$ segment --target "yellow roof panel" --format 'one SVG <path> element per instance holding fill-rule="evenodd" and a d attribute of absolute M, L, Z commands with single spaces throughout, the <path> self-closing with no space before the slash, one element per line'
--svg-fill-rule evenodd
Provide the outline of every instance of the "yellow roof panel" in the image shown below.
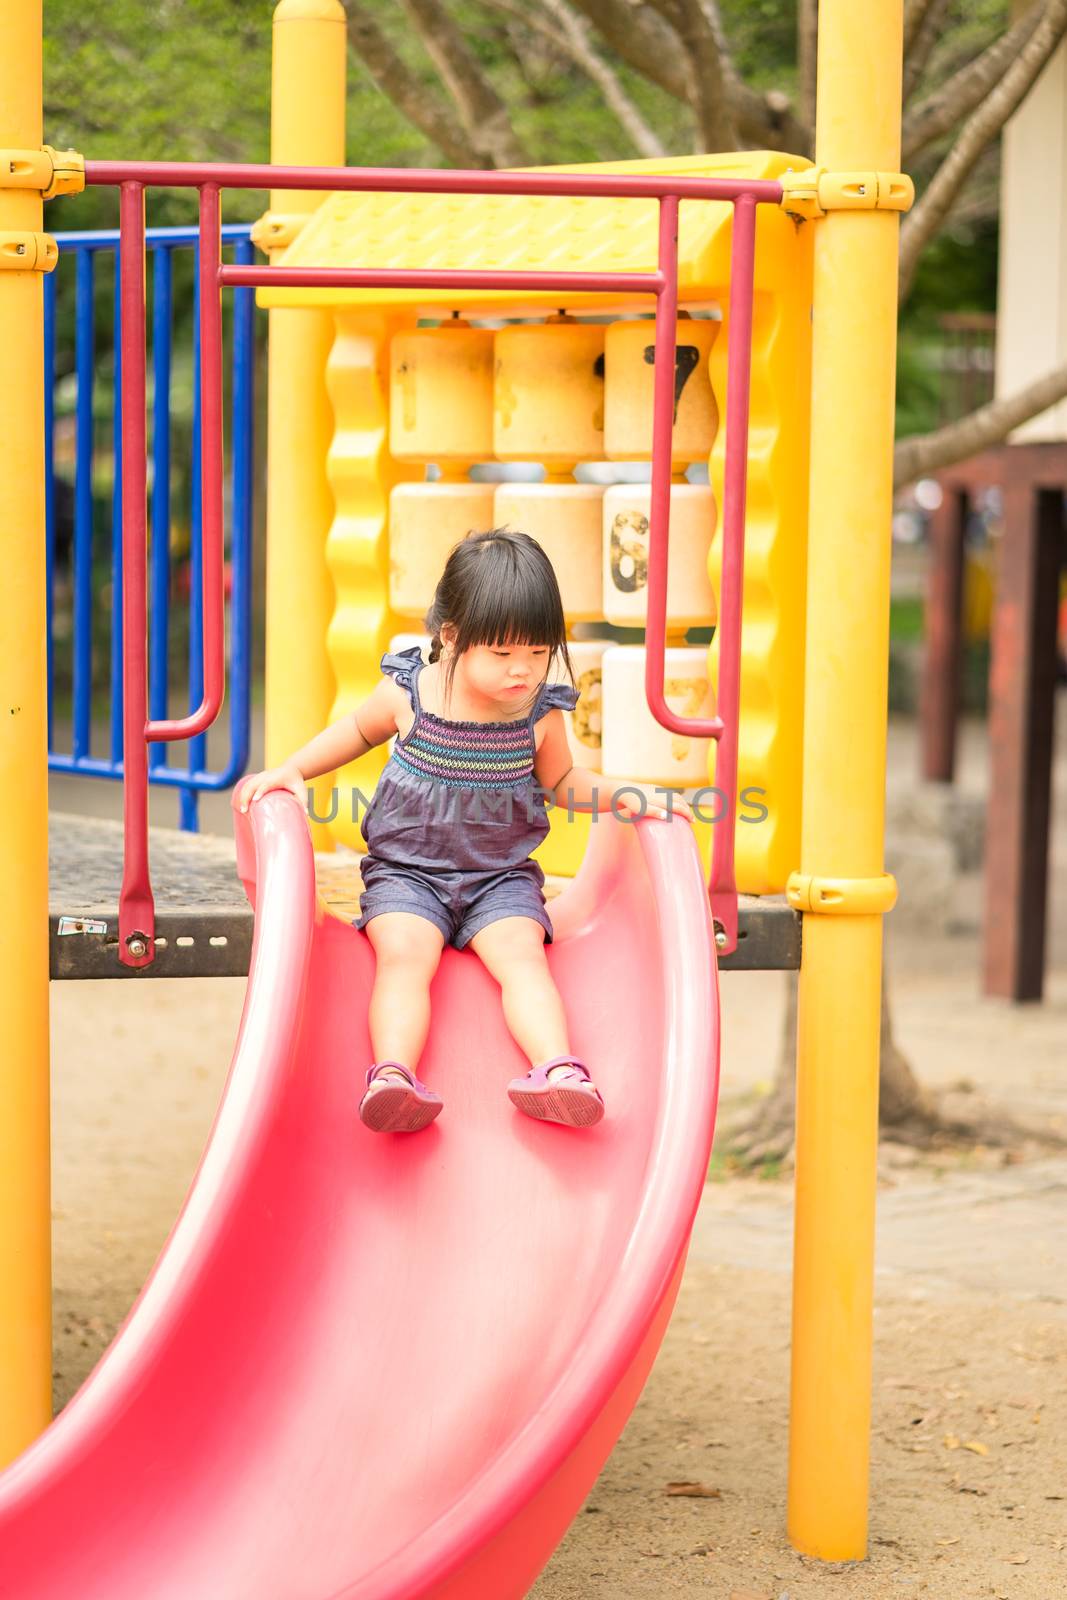
<path fill-rule="evenodd" d="M 287 266 L 504 270 L 647 272 L 657 268 L 658 203 L 653 199 L 573 196 L 458 195 L 421 193 L 337 192 L 328 195 L 277 264 Z M 259 291 L 259 303 L 266 306 L 333 305 L 366 306 L 405 305 L 443 314 L 454 307 L 517 314 L 525 308 L 534 314 L 561 303 L 560 291 L 525 291 L 520 302 L 514 290 L 274 288 Z M 728 281 L 730 204 L 723 202 L 683 201 L 679 211 L 679 293 L 686 303 L 715 299 Z M 773 179 L 790 167 L 805 165 L 801 158 L 770 152 L 737 153 L 521 170 L 566 173 L 654 173 L 690 176 Z M 627 302 L 617 294 L 567 294 L 567 304 L 590 311 Z M 760 206 L 760 230 L 796 227 L 778 208 Z M 767 278 L 767 251 L 757 247 L 757 281 Z M 634 307 L 653 309 L 649 295 L 634 295 Z"/>

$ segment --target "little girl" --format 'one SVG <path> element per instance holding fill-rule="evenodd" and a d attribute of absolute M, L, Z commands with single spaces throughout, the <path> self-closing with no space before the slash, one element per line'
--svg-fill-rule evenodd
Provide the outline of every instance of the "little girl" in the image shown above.
<path fill-rule="evenodd" d="M 575 688 L 546 681 L 557 656 L 571 677 L 562 603 L 553 567 L 539 544 L 527 534 L 498 529 L 470 534 L 451 550 L 424 625 L 433 638 L 428 666 L 417 647 L 381 657 L 382 680 L 357 710 L 324 730 L 279 767 L 242 780 L 238 796 L 241 811 L 270 789 L 287 789 L 307 804 L 306 780 L 341 768 L 394 735 L 398 736 L 360 830 L 367 844 L 358 928 L 365 928 L 377 959 L 368 1022 L 374 1055 L 358 1114 L 374 1131 L 416 1131 L 437 1117 L 444 1102 L 414 1074 L 430 1025 L 429 989 L 446 941 L 460 949 L 469 944 L 501 987 L 505 1021 L 532 1068 L 507 1088 L 511 1103 L 531 1117 L 577 1126 L 596 1124 L 604 1114 L 603 1100 L 586 1067 L 570 1050 L 565 1014 L 544 953 L 553 933 L 542 890 L 545 874 L 530 854 L 549 831 L 546 797 L 575 809 L 611 809 L 624 818 L 638 811 L 666 818 L 662 794 L 621 779 L 608 780 L 572 764 L 563 715 L 578 701 Z M 693 817 L 684 801 L 672 795 L 674 812 Z"/>

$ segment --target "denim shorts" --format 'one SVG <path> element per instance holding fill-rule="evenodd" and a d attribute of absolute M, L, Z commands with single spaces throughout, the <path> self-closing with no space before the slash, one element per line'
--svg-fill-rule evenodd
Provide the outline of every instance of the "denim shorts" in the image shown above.
<path fill-rule="evenodd" d="M 542 890 L 545 874 L 533 859 L 502 871 L 479 873 L 447 869 L 428 871 L 365 855 L 362 864 L 363 891 L 360 900 L 361 915 L 352 924 L 360 930 L 374 917 L 389 912 L 407 912 L 422 916 L 439 928 L 446 942 L 461 950 L 483 927 L 504 917 L 522 916 L 537 921 L 544 931 L 546 943 L 552 943 L 552 926 Z"/>

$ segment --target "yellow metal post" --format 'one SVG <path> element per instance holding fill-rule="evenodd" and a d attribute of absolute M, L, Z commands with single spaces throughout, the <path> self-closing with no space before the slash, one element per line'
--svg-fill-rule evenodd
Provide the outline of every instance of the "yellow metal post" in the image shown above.
<path fill-rule="evenodd" d="M 827 1560 L 860 1559 L 866 1555 L 882 923 L 894 892 L 883 871 L 892 454 L 899 215 L 883 209 L 828 209 L 815 227 L 805 738 L 801 859 L 806 903 L 799 1002 L 795 1252 L 788 1529 L 796 1548 Z M 894 172 L 900 159 L 902 0 L 823 0 L 820 6 L 816 161 L 827 173 Z"/>
<path fill-rule="evenodd" d="M 337 686 L 325 643 L 334 603 L 333 584 L 324 554 L 333 514 L 333 497 L 326 473 L 333 422 L 325 375 L 334 332 L 332 312 L 316 309 L 272 309 L 269 319 L 269 359 L 265 691 L 266 764 L 277 764 L 327 724 Z M 281 0 L 274 13 L 273 42 L 271 159 L 275 164 L 324 166 L 345 164 L 345 14 L 340 0 Z M 271 212 L 256 237 L 275 259 L 323 197 L 315 192 L 275 191 Z M 316 784 L 315 814 L 326 817 L 331 809 L 324 793 L 332 780 L 328 774 Z M 313 824 L 316 846 L 329 847 L 328 831 Z"/>
<path fill-rule="evenodd" d="M 28 1445 L 51 1419 L 51 1326 L 49 1124 L 47 766 L 43 396 L 43 302 L 40 270 L 12 270 L 7 261 L 23 259 L 4 250 L 0 266 L 0 572 L 0 804 L 0 888 L 4 900 L 0 931 L 0 1012 L 5 1043 L 0 1058 L 0 1467 Z M 42 0 L 0 0 L 0 148 L 37 151 L 42 143 Z M 0 237 L 42 234 L 42 195 L 38 188 L 8 188 L 0 170 Z"/>

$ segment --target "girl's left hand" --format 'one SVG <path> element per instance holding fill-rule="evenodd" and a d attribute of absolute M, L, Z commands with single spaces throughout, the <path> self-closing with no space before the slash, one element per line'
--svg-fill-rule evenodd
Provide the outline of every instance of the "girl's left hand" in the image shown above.
<path fill-rule="evenodd" d="M 674 816 L 682 816 L 692 823 L 694 819 L 692 810 L 681 794 L 671 791 L 669 796 L 651 786 L 634 783 L 620 787 L 613 809 L 620 818 L 635 818 L 648 817 L 668 819 Z M 644 807 L 636 796 L 644 797 Z"/>

